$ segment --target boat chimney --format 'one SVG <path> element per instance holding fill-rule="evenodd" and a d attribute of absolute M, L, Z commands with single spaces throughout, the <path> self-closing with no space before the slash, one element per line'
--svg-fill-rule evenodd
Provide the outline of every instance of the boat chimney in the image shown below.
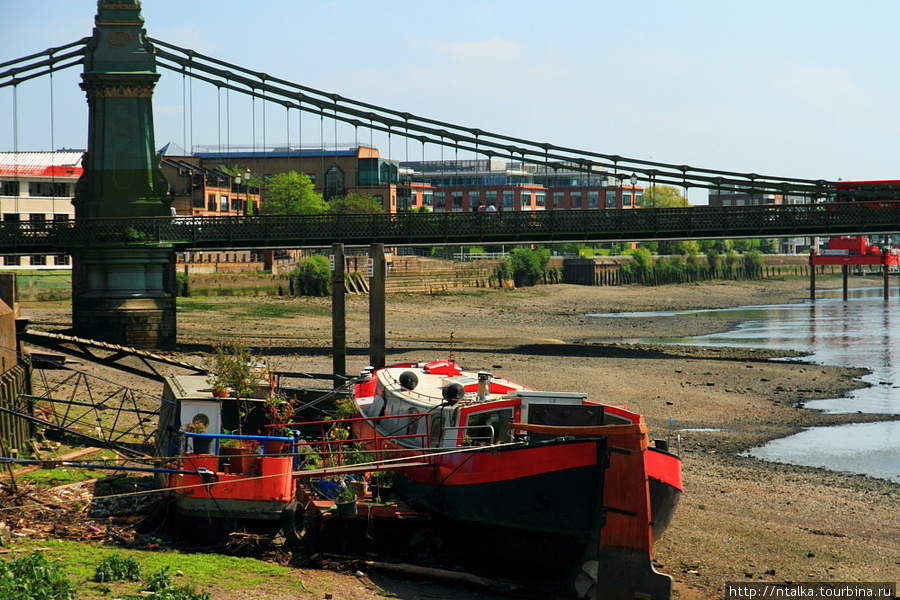
<path fill-rule="evenodd" d="M 482 371 L 478 371 L 478 400 L 485 401 L 490 399 L 490 380 L 492 376 L 491 372 Z"/>

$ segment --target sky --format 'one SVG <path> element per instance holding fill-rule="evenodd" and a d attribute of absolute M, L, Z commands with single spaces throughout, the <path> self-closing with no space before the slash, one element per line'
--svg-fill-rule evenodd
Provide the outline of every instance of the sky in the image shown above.
<path fill-rule="evenodd" d="M 896 40 L 900 3 L 893 0 L 842 1 L 822 0 L 646 0 L 613 1 L 597 0 L 468 0 L 440 1 L 262 0 L 142 0 L 142 11 L 148 36 L 312 88 L 462 126 L 589 151 L 713 169 L 810 179 L 900 179 L 896 153 L 900 124 L 896 108 L 900 92 L 900 52 Z M 78 67 L 61 73 L 0 90 L 0 152 L 86 147 L 87 109 Z M 171 141 L 183 146 L 216 146 L 224 135 L 232 146 L 262 145 L 260 111 L 233 99 L 227 124 L 221 123 L 214 88 L 195 83 L 189 104 L 181 76 L 164 69 L 154 97 L 156 147 Z M 0 64 L 91 36 L 97 0 L 0 0 Z M 320 137 L 317 122 L 299 126 L 303 144 L 368 142 L 368 134 L 343 129 Z M 266 145 L 297 144 L 298 126 L 272 110 L 266 121 Z M 421 152 L 394 141 L 391 158 L 418 160 Z M 386 139 L 373 142 L 387 156 Z"/>

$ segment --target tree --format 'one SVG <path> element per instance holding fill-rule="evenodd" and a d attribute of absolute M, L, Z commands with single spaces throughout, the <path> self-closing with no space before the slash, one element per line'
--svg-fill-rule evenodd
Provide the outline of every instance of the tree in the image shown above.
<path fill-rule="evenodd" d="M 273 176 L 268 186 L 266 196 L 263 201 L 264 212 L 271 214 L 291 215 L 308 214 L 320 214 L 326 211 L 327 206 L 321 194 L 315 192 L 313 184 L 308 175 L 291 171 Z"/>
<path fill-rule="evenodd" d="M 342 197 L 334 197 L 328 201 L 328 212 L 336 214 L 363 214 L 384 213 L 385 210 L 381 202 L 377 201 L 373 196 L 354 193 L 350 193 Z"/>
<path fill-rule="evenodd" d="M 683 195 L 675 187 L 663 185 L 653 185 L 644 191 L 639 206 L 646 208 L 661 208 L 684 207 L 691 206 Z"/>

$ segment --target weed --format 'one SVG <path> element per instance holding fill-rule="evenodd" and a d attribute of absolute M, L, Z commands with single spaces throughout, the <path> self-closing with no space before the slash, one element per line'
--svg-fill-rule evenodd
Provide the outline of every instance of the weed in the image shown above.
<path fill-rule="evenodd" d="M 141 576 L 141 566 L 134 558 L 117 555 L 112 555 L 102 560 L 99 564 L 95 572 L 93 580 L 97 582 L 103 583 L 123 580 L 136 581 L 140 580 Z"/>
<path fill-rule="evenodd" d="M 9 562 L 0 562 L 0 598 L 40 600 L 67 600 L 75 597 L 76 587 L 74 583 L 70 581 L 59 566 L 48 562 L 44 555 L 36 551 L 32 553 Z"/>

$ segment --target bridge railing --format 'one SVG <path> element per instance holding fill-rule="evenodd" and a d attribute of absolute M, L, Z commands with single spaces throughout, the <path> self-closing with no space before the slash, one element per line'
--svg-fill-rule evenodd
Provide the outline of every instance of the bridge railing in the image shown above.
<path fill-rule="evenodd" d="M 280 215 L 221 217 L 168 217 L 99 219 L 81 219 L 66 221 L 0 221 L 0 254 L 67 253 L 74 248 L 126 244 L 170 244 L 185 248 L 326 247 L 336 242 L 359 246 L 380 242 L 391 245 L 442 245 L 608 241 L 798 236 L 891 233 L 900 231 L 900 205 L 853 203 L 731 207 L 694 207 L 682 208 L 474 213 L 439 213 Z"/>

